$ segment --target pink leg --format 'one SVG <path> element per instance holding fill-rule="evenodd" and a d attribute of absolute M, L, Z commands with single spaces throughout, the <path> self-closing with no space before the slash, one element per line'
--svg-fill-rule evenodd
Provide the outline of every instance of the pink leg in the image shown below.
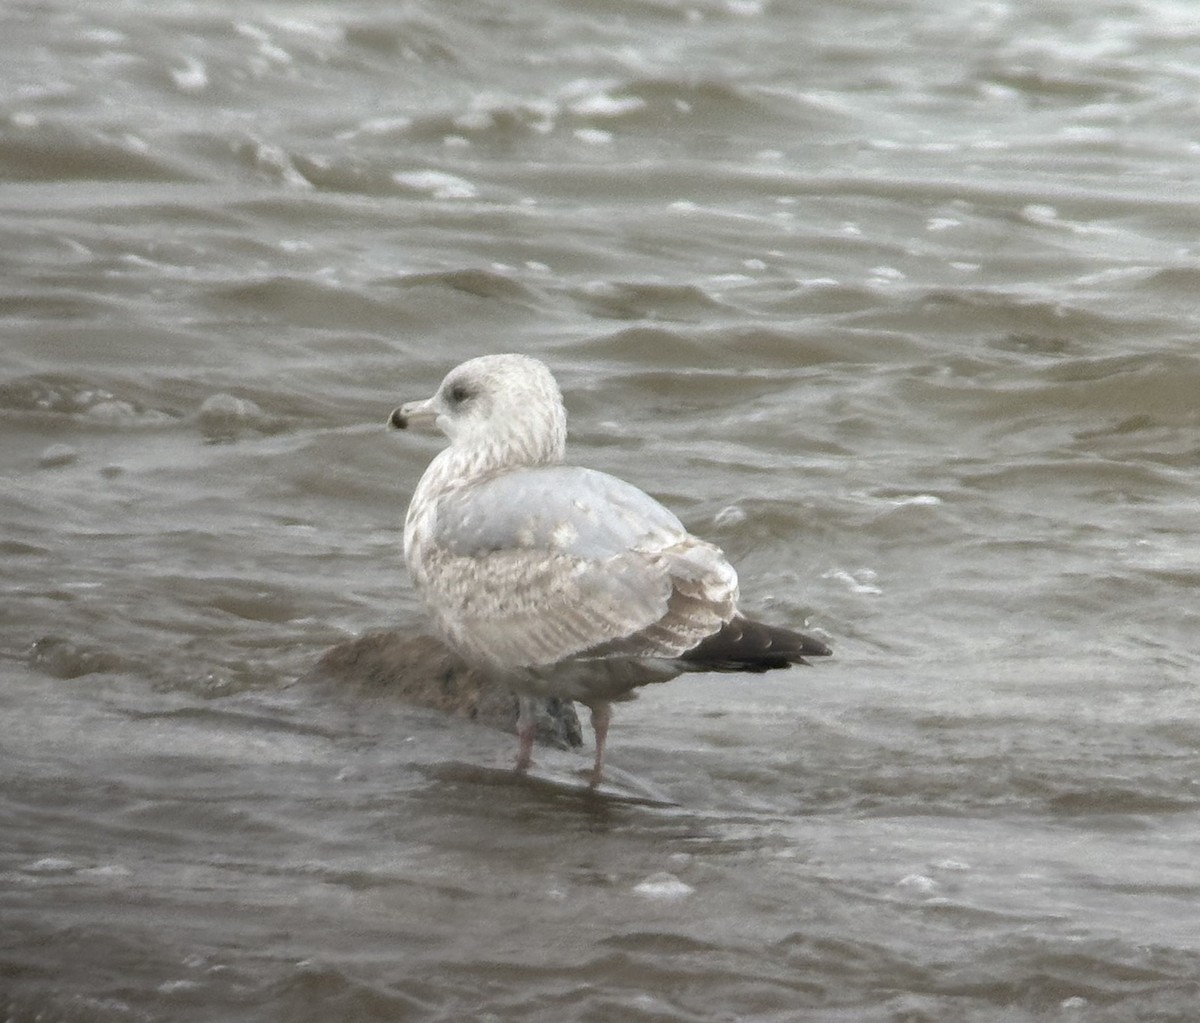
<path fill-rule="evenodd" d="M 518 773 L 522 773 L 528 770 L 532 762 L 532 753 L 536 727 L 536 713 L 533 702 L 530 698 L 522 696 L 518 698 L 519 711 L 517 722 L 517 729 L 519 741 L 518 755 L 515 768 Z"/>
<path fill-rule="evenodd" d="M 611 705 L 606 702 L 601 702 L 591 706 L 591 721 L 595 738 L 595 761 L 590 784 L 590 788 L 597 788 L 602 780 L 605 747 L 608 730 L 611 719 Z"/>

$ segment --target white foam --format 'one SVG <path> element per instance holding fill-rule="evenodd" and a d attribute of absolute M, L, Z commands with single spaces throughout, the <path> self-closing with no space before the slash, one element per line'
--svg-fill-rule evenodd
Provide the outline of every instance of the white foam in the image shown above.
<path fill-rule="evenodd" d="M 398 184 L 420 191 L 426 192 L 436 199 L 466 199 L 478 197 L 478 190 L 475 185 L 463 178 L 446 172 L 431 169 L 409 172 L 398 172 L 393 175 L 393 180 Z"/>
<path fill-rule="evenodd" d="M 659 872 L 648 877 L 634 886 L 634 892 L 644 897 L 659 900 L 675 900 L 687 897 L 694 893 L 695 889 L 672 874 L 667 872 Z"/>

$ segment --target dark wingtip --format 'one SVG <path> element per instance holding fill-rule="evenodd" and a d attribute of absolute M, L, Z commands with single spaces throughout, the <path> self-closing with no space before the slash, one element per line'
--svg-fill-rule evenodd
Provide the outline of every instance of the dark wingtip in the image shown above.
<path fill-rule="evenodd" d="M 717 632 L 707 637 L 679 658 L 702 670 L 760 672 L 788 667 L 794 664 L 807 664 L 806 657 L 819 657 L 832 655 L 832 649 L 822 641 L 803 633 L 738 617 L 727 623 Z"/>
<path fill-rule="evenodd" d="M 825 643 L 809 635 L 800 633 L 793 633 L 797 636 L 804 642 L 804 646 L 800 653 L 805 656 L 828 656 L 832 655 L 833 651 L 831 647 Z"/>

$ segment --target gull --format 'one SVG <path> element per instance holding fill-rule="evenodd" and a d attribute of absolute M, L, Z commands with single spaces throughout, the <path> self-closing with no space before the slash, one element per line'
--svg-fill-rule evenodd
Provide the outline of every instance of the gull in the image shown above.
<path fill-rule="evenodd" d="M 738 575 L 717 546 L 691 535 L 671 511 L 632 484 L 600 471 L 565 464 L 566 412 L 558 385 L 544 363 L 519 353 L 476 357 L 449 371 L 433 396 L 401 405 L 388 417 L 391 428 L 433 423 L 450 441 L 428 465 L 412 496 L 403 528 L 406 565 L 442 639 L 469 664 L 508 686 L 518 696 L 518 773 L 531 767 L 536 700 L 552 697 L 577 701 L 589 707 L 596 745 L 590 787 L 601 785 L 612 702 L 635 698 L 637 688 L 692 672 L 761 672 L 807 663 L 805 657 L 830 655 L 830 647 L 812 636 L 748 619 L 738 612 Z"/>

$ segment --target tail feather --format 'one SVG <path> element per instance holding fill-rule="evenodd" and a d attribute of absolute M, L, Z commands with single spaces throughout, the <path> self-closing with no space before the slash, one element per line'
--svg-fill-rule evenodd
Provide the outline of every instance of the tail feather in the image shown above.
<path fill-rule="evenodd" d="M 797 664 L 807 664 L 806 657 L 831 655 L 832 649 L 824 643 L 803 633 L 754 621 L 738 616 L 679 657 L 692 670 L 760 673 Z"/>

